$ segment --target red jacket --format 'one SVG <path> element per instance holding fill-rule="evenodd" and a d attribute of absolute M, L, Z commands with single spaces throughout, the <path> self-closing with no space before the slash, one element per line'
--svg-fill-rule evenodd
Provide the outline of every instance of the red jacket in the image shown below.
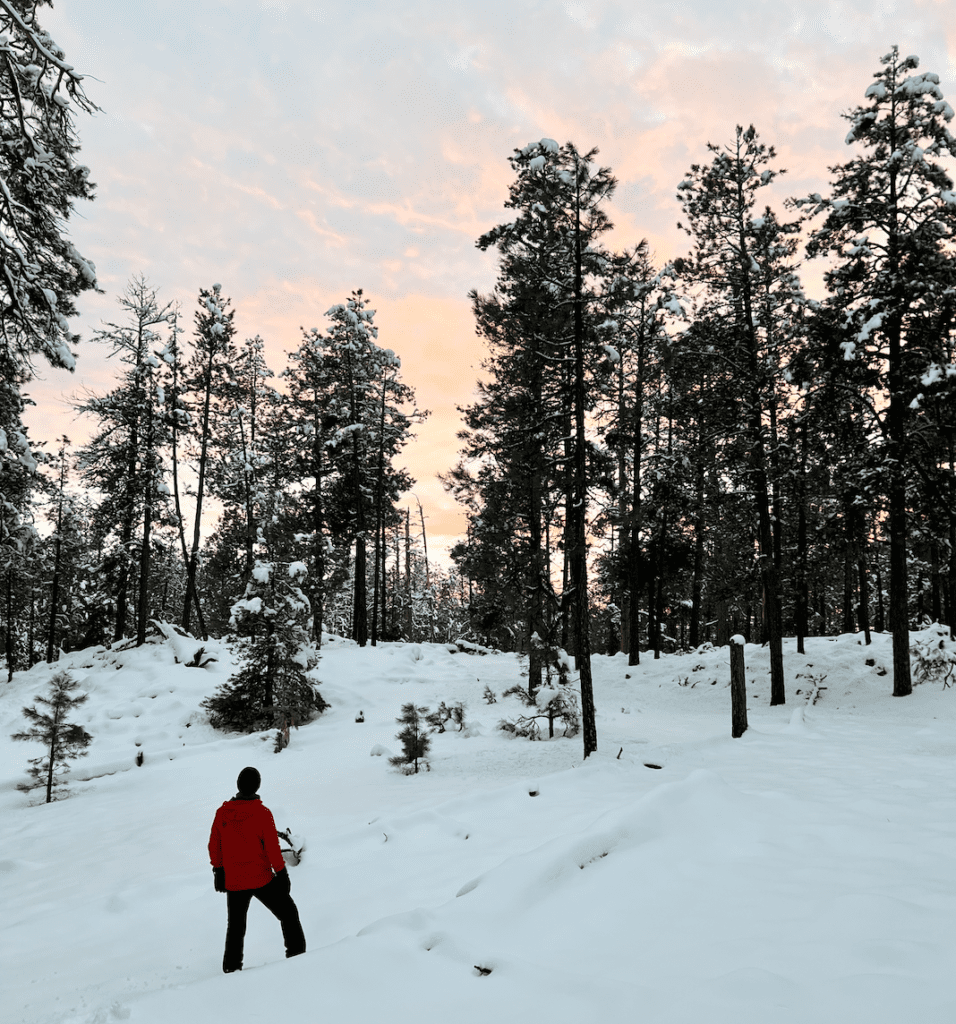
<path fill-rule="evenodd" d="M 227 891 L 235 891 L 259 888 L 271 881 L 274 872 L 281 872 L 286 866 L 281 854 L 274 819 L 270 812 L 257 797 L 253 799 L 233 799 L 223 803 L 216 813 L 212 827 L 208 847 L 212 868 L 225 867 L 225 883 Z"/>

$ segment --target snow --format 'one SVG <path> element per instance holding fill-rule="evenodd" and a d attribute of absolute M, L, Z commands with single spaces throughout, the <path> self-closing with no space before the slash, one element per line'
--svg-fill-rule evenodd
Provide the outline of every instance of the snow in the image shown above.
<path fill-rule="evenodd" d="M 856 342 L 866 342 L 874 330 L 879 330 L 886 313 L 880 312 L 870 317 L 863 325 L 856 338 Z"/>
<path fill-rule="evenodd" d="M 237 737 L 213 732 L 198 706 L 231 672 L 230 652 L 215 640 L 207 646 L 220 660 L 203 669 L 177 664 L 170 640 L 118 652 L 100 648 L 61 656 L 90 698 L 74 715 L 94 737 L 89 756 L 75 763 L 71 797 L 46 806 L 15 790 L 35 749 L 8 739 L 53 671 L 46 665 L 18 674 L 0 692 L 0 950 L 3 1019 L 23 1024 L 275 1020 L 485 1022 L 642 1020 L 652 1024 L 882 1024 L 956 1019 L 953 989 L 956 827 L 956 690 L 925 682 L 908 698 L 893 699 L 890 636 L 875 634 L 871 647 L 852 635 L 808 639 L 806 656 L 784 641 L 788 704 L 769 707 L 769 651 L 745 644 L 749 731 L 731 740 L 728 650 L 709 647 L 628 667 L 626 656 L 594 658 L 599 752 L 582 764 L 580 739 L 533 742 L 505 737 L 495 723 L 521 706 L 501 692 L 522 680 L 513 655 L 464 653 L 451 644 L 384 644 L 375 649 L 328 637 L 316 675 L 332 708 L 275 755 L 272 732 Z M 260 768 L 263 801 L 307 849 L 289 873 L 309 945 L 307 954 L 285 962 L 277 923 L 258 904 L 250 911 L 244 972 L 221 975 L 226 901 L 214 891 L 205 848 L 212 816 L 248 763 Z M 402 702 L 463 701 L 478 733 L 433 735 L 430 772 L 406 777 L 388 768 Z M 500 698 L 493 706 L 481 700 L 486 685 Z"/>
<path fill-rule="evenodd" d="M 611 364 L 618 364 L 620 361 L 620 352 L 613 346 L 604 344 L 600 346 Z"/>

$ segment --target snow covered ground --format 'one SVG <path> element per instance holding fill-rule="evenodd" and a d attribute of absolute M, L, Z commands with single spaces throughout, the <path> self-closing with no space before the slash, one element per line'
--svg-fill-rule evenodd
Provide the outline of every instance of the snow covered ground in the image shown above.
<path fill-rule="evenodd" d="M 333 708 L 275 755 L 272 736 L 224 737 L 204 725 L 198 702 L 229 674 L 228 653 L 204 670 L 175 663 L 171 641 L 125 652 L 86 651 L 62 658 L 91 698 L 75 715 L 95 737 L 88 756 L 75 763 L 70 798 L 46 806 L 17 791 L 32 746 L 8 738 L 25 724 L 19 710 L 43 691 L 51 668 L 40 665 L 0 686 L 0 1018 L 11 1024 L 39 1022 L 169 1024 L 292 1020 L 325 1022 L 640 1022 L 647 1024 L 956 1022 L 956 690 L 923 684 L 906 699 L 893 699 L 889 636 L 808 640 L 806 657 L 785 643 L 788 704 L 770 709 L 767 651 L 746 646 L 750 731 L 731 740 L 727 649 L 651 660 L 629 670 L 624 657 L 594 659 L 600 752 L 582 764 L 580 737 L 533 743 L 497 732 L 496 721 L 519 708 L 499 694 L 520 679 L 514 656 L 453 653 L 439 645 L 387 645 L 362 650 L 341 639 L 327 644 L 317 675 Z M 205 849 L 212 817 L 246 764 L 262 771 L 261 795 L 280 828 L 289 827 L 308 841 L 302 863 L 289 869 L 309 948 L 304 956 L 284 961 L 278 924 L 258 902 L 250 910 L 244 972 L 221 974 L 226 899 L 215 892 Z M 405 778 L 369 752 L 378 744 L 398 753 L 395 718 L 407 700 L 430 706 L 463 699 L 473 734 L 435 735 L 430 772 Z M 805 704 L 810 675 L 822 689 L 815 705 Z M 493 706 L 481 700 L 485 685 L 500 696 Z"/>

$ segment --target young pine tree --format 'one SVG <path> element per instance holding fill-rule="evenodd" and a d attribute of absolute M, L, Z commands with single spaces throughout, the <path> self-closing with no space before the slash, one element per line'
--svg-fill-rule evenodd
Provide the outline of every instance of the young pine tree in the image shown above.
<path fill-rule="evenodd" d="M 36 705 L 23 708 L 23 714 L 31 724 L 28 730 L 11 735 L 13 740 L 41 742 L 46 749 L 42 756 L 30 759 L 28 773 L 34 781 L 17 786 L 22 792 L 43 786 L 46 790 L 46 803 L 52 802 L 54 789 L 64 783 L 64 777 L 69 768 L 69 761 L 85 755 L 92 738 L 79 724 L 67 722 L 67 718 L 70 712 L 87 701 L 88 694 L 73 695 L 79 684 L 66 672 L 58 672 L 50 678 L 49 696 L 36 696 L 36 702 L 49 710 L 38 709 Z"/>
<path fill-rule="evenodd" d="M 403 753 L 389 759 L 390 764 L 406 774 L 415 774 L 424 768 L 429 771 L 427 756 L 430 746 L 429 731 L 426 727 L 426 719 L 429 709 L 425 707 L 417 707 L 410 701 L 402 706 L 401 715 L 395 721 L 404 727 L 395 735 L 402 743 Z"/>
<path fill-rule="evenodd" d="M 203 702 L 213 727 L 227 731 L 250 732 L 272 728 L 285 729 L 306 723 L 328 707 L 307 674 L 317 661 L 311 641 L 311 621 L 309 603 L 299 585 L 306 571 L 303 562 L 277 563 L 257 561 L 244 597 L 233 606 L 232 624 L 240 635 L 235 642 L 239 666 L 236 672 L 214 695 Z"/>

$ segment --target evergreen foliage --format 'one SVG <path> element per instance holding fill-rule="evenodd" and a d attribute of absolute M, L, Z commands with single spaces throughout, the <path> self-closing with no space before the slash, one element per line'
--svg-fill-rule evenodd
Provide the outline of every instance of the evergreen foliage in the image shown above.
<path fill-rule="evenodd" d="M 235 312 L 231 307 L 231 300 L 222 294 L 222 286 L 216 282 L 211 289 L 200 289 L 194 319 L 195 348 L 184 369 L 182 396 L 191 417 L 194 432 L 191 436 L 197 481 L 194 510 L 192 539 L 186 569 L 186 584 L 182 619 L 185 630 L 190 630 L 192 610 L 196 611 L 200 633 L 205 640 L 207 634 L 199 594 L 197 577 L 198 573 L 202 515 L 207 475 L 210 470 L 210 447 L 219 417 L 224 414 L 220 400 L 235 354 L 233 345 Z"/>
<path fill-rule="evenodd" d="M 946 445 L 939 431 L 950 432 L 956 389 L 952 336 L 956 258 L 951 247 L 956 234 L 956 191 L 940 158 L 956 156 L 956 141 L 947 126 L 955 114 L 939 88 L 939 76 L 931 72 L 916 74 L 918 57 L 902 57 L 896 46 L 880 59 L 882 67 L 865 93 L 866 104 L 843 115 L 850 123 L 846 144 L 858 146 L 858 156 L 832 169 L 832 193 L 795 199 L 794 205 L 811 216 L 826 217 L 809 238 L 809 255 L 829 255 L 835 261 L 824 277 L 830 294 L 827 305 L 837 329 L 842 361 L 830 363 L 831 372 L 842 377 L 841 385 L 853 391 L 880 452 L 890 549 L 890 627 L 893 632 L 894 695 L 905 696 L 912 690 L 909 652 L 908 487 L 911 460 L 935 500 L 948 500 L 953 523 L 953 466 L 944 469 Z"/>
<path fill-rule="evenodd" d="M 713 158 L 709 165 L 694 165 L 677 189 L 695 249 L 683 264 L 683 274 L 697 290 L 699 313 L 708 322 L 704 359 L 715 366 L 707 384 L 721 387 L 725 398 L 732 395 L 744 427 L 742 433 L 747 469 L 746 486 L 752 496 L 758 553 L 757 565 L 766 608 L 766 632 L 771 654 L 771 704 L 785 703 L 782 650 L 781 521 L 773 505 L 780 411 L 786 383 L 784 375 L 788 333 L 784 325 L 790 323 L 803 297 L 793 260 L 797 225 L 779 223 L 769 206 L 757 213 L 758 196 L 780 173 L 773 167 L 775 151 L 761 142 L 754 128 L 737 128 L 734 142 L 726 148 L 709 145 Z M 688 331 L 686 337 L 692 344 L 702 336 Z"/>
<path fill-rule="evenodd" d="M 165 465 L 163 454 L 169 439 L 168 422 L 164 414 L 165 396 L 160 377 L 162 350 L 166 343 L 155 327 L 168 324 L 171 306 L 158 304 L 157 293 L 142 276 L 133 278 L 118 301 L 127 318 L 127 323 L 107 323 L 96 335 L 126 367 L 115 388 L 103 396 L 90 396 L 76 408 L 97 421 L 92 439 L 78 451 L 77 461 L 83 483 L 101 495 L 91 525 L 105 552 L 103 566 L 113 590 L 115 615 L 112 639 L 117 641 L 126 635 L 130 592 L 137 593 L 135 616 L 137 644 L 145 642 L 147 623 L 154 613 L 149 604 L 150 566 L 153 547 L 152 532 L 157 524 L 168 520 L 168 489 L 163 480 Z"/>
<path fill-rule="evenodd" d="M 513 719 L 502 719 L 497 728 L 513 735 L 534 740 L 540 739 L 541 722 L 547 721 L 549 740 L 555 737 L 554 727 L 556 720 L 561 722 L 563 729 L 562 735 L 569 738 L 578 734 L 581 724 L 577 693 L 572 678 L 570 658 L 565 651 L 552 647 L 545 650 L 546 675 L 542 685 L 534 690 L 517 685 L 504 691 L 503 697 L 516 696 L 528 710 L 523 714 Z"/>
<path fill-rule="evenodd" d="M 235 343 L 235 316 L 219 285 L 201 291 L 192 337 L 143 279 L 133 279 L 121 299 L 125 317 L 98 332 L 119 358 L 116 386 L 83 402 L 97 421 L 93 439 L 74 456 L 65 438 L 48 453 L 21 426 L 34 356 L 68 367 L 72 338 L 61 319 L 94 274 L 62 234 L 73 201 L 91 192 L 74 163 L 71 113 L 55 95 L 80 88 L 32 17 L 35 3 L 0 4 L 12 61 L 0 67 L 0 100 L 7 112 L 1 169 L 16 202 L 0 212 L 9 230 L 0 300 L 0 634 L 8 674 L 65 650 L 138 636 L 155 617 L 236 639 L 238 673 L 216 698 L 223 728 L 275 728 L 281 750 L 289 727 L 320 708 L 307 670 L 325 631 L 357 639 L 461 642 L 463 650 L 503 649 L 529 658 L 525 706 L 543 734 L 543 711 L 557 692 L 555 652 L 568 650 L 580 672 L 582 737 L 586 754 L 597 744 L 589 677 L 590 650 L 626 653 L 628 662 L 741 635 L 771 645 L 774 702 L 784 699 L 780 636 L 852 632 L 894 631 L 894 680 L 900 696 L 923 671 L 923 654 L 908 651 L 908 630 L 927 619 L 956 628 L 956 191 L 947 168 L 956 148 L 939 78 L 893 48 L 848 116 L 852 158 L 832 169 L 829 191 L 790 201 L 791 221 L 767 201 L 780 168 L 752 126 L 707 149 L 677 188 L 690 251 L 661 267 L 645 240 L 619 253 L 604 247 L 614 175 L 572 144 L 542 139 L 512 153 L 508 218 L 477 240 L 498 259 L 494 289 L 469 299 L 488 354 L 474 400 L 463 412 L 460 459 L 443 481 L 467 511 L 467 535 L 454 547 L 452 572 L 428 554 L 425 511 L 398 506 L 413 482 L 398 461 L 420 413 L 395 353 L 379 346 L 375 314 L 361 290 L 328 310 L 326 328 L 304 331 L 275 384 L 260 336 Z M 803 255 L 826 261 L 826 300 L 808 301 L 799 279 Z M 202 537 L 211 497 L 222 505 L 216 529 Z M 434 712 L 435 728 L 449 727 L 451 705 Z"/>
<path fill-rule="evenodd" d="M 65 54 L 38 22 L 36 12 L 45 0 L 19 0 L 3 5 L 0 14 L 3 59 L 0 64 L 0 176 L 4 184 L 0 212 L 0 498 L 0 572 L 6 572 L 10 587 L 16 564 L 35 534 L 29 515 L 30 478 L 37 466 L 21 416 L 28 400 L 21 391 L 33 376 L 36 356 L 55 367 L 74 369 L 72 347 L 79 338 L 69 328 L 69 318 L 76 314 L 75 297 L 96 285 L 95 267 L 79 253 L 68 237 L 67 224 L 77 200 L 94 198 L 88 169 L 77 162 L 76 112 L 91 113 L 98 108 L 85 95 L 81 77 L 66 60 Z M 7 617 L 6 637 L 11 638 L 11 619 Z M 10 666 L 13 650 L 7 645 L 7 661 Z"/>
<path fill-rule="evenodd" d="M 402 744 L 402 754 L 389 758 L 389 763 L 400 770 L 403 774 L 417 774 L 421 769 L 430 770 L 427 758 L 430 747 L 429 731 L 425 726 L 429 711 L 428 707 L 417 707 L 412 701 L 402 706 L 400 716 L 395 721 L 404 727 L 395 735 Z"/>
<path fill-rule="evenodd" d="M 238 635 L 233 644 L 240 669 L 202 704 L 214 728 L 237 732 L 251 732 L 274 728 L 286 733 L 290 726 L 295 728 L 310 721 L 328 707 L 307 674 L 318 662 L 310 637 L 311 627 L 308 601 L 299 585 L 306 572 L 303 562 L 271 563 L 257 561 L 244 596 L 234 604 L 232 624 Z"/>
<path fill-rule="evenodd" d="M 13 734 L 11 738 L 15 740 L 41 743 L 47 749 L 43 756 L 30 759 L 28 773 L 33 781 L 17 786 L 22 791 L 29 791 L 35 788 L 45 788 L 45 803 L 53 802 L 55 790 L 64 784 L 70 761 L 87 754 L 86 748 L 93 739 L 79 724 L 68 722 L 68 715 L 88 699 L 86 694 L 73 695 L 79 685 L 68 672 L 57 672 L 50 679 L 48 695 L 35 697 L 36 704 L 23 708 L 23 714 L 31 725 L 27 730 Z"/>
<path fill-rule="evenodd" d="M 457 726 L 457 731 L 463 731 L 465 727 L 465 705 L 460 701 L 447 705 L 443 700 L 435 711 L 425 715 L 426 722 L 440 733 L 444 733 L 446 724 L 451 723 Z"/>

